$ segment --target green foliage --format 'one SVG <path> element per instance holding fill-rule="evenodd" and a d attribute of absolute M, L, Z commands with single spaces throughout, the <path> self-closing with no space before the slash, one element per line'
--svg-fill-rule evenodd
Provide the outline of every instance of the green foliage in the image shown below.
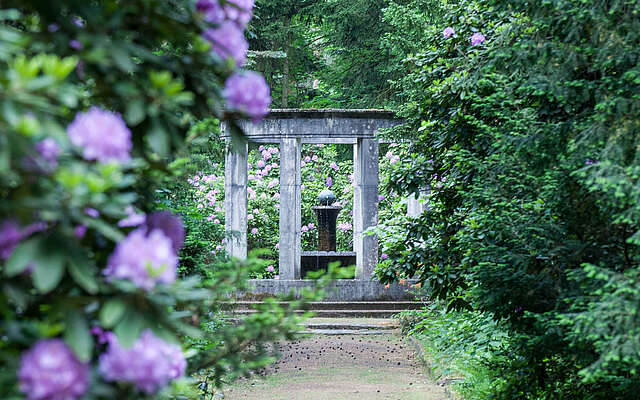
<path fill-rule="evenodd" d="M 272 89 L 272 95 L 274 99 L 273 108 L 299 108 L 317 94 L 312 84 L 321 65 L 318 50 L 314 50 L 312 20 L 317 18 L 316 9 L 321 0 L 257 0 L 254 19 L 251 25 L 251 31 L 254 35 L 250 39 L 250 45 L 253 50 L 251 62 L 254 68 L 263 73 Z"/>
<path fill-rule="evenodd" d="M 584 2 L 569 0 L 536 2 L 499 1 L 443 3 L 437 25 L 415 25 L 408 37 L 422 37 L 422 50 L 407 54 L 404 67 L 408 74 L 394 83 L 405 100 L 399 112 L 409 123 L 388 136 L 412 141 L 400 167 L 391 171 L 392 188 L 405 194 L 429 188 L 428 211 L 391 232 L 383 246 L 394 262 L 381 265 L 376 274 L 383 283 L 414 274 L 450 309 L 474 308 L 502 322 L 510 335 L 508 346 L 486 362 L 502 378 L 484 398 L 560 398 L 567 399 L 634 398 L 638 389 L 638 358 L 639 347 L 638 321 L 633 311 L 637 300 L 640 222 L 638 215 L 638 161 L 640 82 L 637 78 L 640 41 L 637 1 Z M 469 37 L 480 31 L 488 40 L 473 47 Z M 451 25 L 457 35 L 445 39 L 441 31 Z M 388 19 L 399 13 L 395 11 L 387 10 Z"/>
<path fill-rule="evenodd" d="M 15 248 L 2 248 L 0 295 L 0 398 L 17 400 L 20 394 L 16 375 L 21 355 L 39 339 L 61 337 L 80 360 L 89 361 L 91 375 L 86 399 L 129 399 L 198 396 L 191 374 L 201 372 L 217 386 L 272 361 L 275 355 L 267 343 L 293 337 L 300 319 L 292 310 L 271 302 L 259 312 L 230 325 L 217 312 L 235 290 L 246 289 L 246 279 L 264 266 L 253 254 L 249 260 L 220 263 L 210 273 L 187 277 L 204 269 L 205 260 L 196 251 L 205 246 L 197 237 L 213 234 L 193 230 L 199 223 L 181 198 L 173 210 L 182 213 L 191 235 L 183 254 L 183 279 L 145 291 L 128 281 L 108 281 L 102 272 L 117 243 L 134 228 L 119 226 L 118 222 L 128 216 L 127 208 L 145 212 L 169 207 L 164 198 L 167 174 L 190 168 L 183 159 L 166 164 L 183 150 L 185 139 L 202 147 L 218 122 L 204 118 L 228 118 L 221 106 L 221 84 L 234 70 L 230 64 L 214 59 L 199 35 L 207 26 L 189 1 L 142 0 L 133 2 L 72 0 L 67 2 L 3 1 L 0 20 L 0 224 L 13 219 L 20 227 L 21 241 Z M 137 392 L 131 384 L 106 382 L 97 370 L 97 360 L 106 348 L 89 331 L 94 327 L 113 331 L 125 346 L 135 341 L 144 329 L 151 329 L 159 338 L 181 344 L 189 358 L 188 377 L 154 396 Z M 76 114 L 94 106 L 120 113 L 132 134 L 132 160 L 121 164 L 87 161 L 70 142 L 65 129 Z M 55 163 L 46 164 L 34 146 L 45 138 L 53 138 L 62 150 Z M 307 301 L 320 298 L 321 292 L 312 292 L 293 305 L 303 310 Z M 199 339 L 209 344 L 206 349 L 199 347 Z"/>
<path fill-rule="evenodd" d="M 492 320 L 490 315 L 477 312 L 461 311 L 448 312 L 442 303 L 435 302 L 427 305 L 421 310 L 404 312 L 400 316 L 401 326 L 406 333 L 418 339 L 426 350 L 430 374 L 432 379 L 451 383 L 455 391 L 461 394 L 465 399 L 488 398 L 493 388 L 500 387 L 502 377 L 488 366 L 497 353 L 508 347 L 510 338 L 504 327 Z"/>
<path fill-rule="evenodd" d="M 224 140 L 217 138 L 218 127 L 216 121 L 209 121 L 213 124 L 194 128 L 193 133 L 204 127 L 212 134 L 208 138 L 194 141 L 188 148 L 189 156 L 173 163 L 171 167 L 176 172 L 165 179 L 162 189 L 156 193 L 162 208 L 171 210 L 183 216 L 187 233 L 184 247 L 181 252 L 181 273 L 187 275 L 193 273 L 206 277 L 215 271 L 217 261 L 225 258 L 224 199 Z M 351 146 L 341 145 L 304 144 L 302 150 L 301 170 L 302 186 L 302 249 L 312 251 L 317 249 L 317 218 L 311 206 L 317 205 L 317 195 L 327 187 L 327 178 L 331 178 L 331 189 L 336 195 L 339 204 L 343 207 L 338 217 L 337 251 L 350 251 L 353 247 L 353 167 Z M 263 145 L 251 144 L 249 148 L 248 191 L 248 245 L 250 249 L 263 249 L 262 257 L 275 271 L 256 271 L 252 278 L 271 278 L 278 274 L 279 210 L 279 154 L 278 145 Z M 380 206 L 380 220 L 386 220 L 406 212 L 406 206 L 396 194 L 385 190 L 388 176 L 383 174 Z M 390 165 L 393 152 L 389 151 L 387 155 L 381 158 L 381 169 Z M 266 161 L 263 153 L 266 149 L 268 155 Z M 251 232 L 255 228 L 257 233 Z"/>

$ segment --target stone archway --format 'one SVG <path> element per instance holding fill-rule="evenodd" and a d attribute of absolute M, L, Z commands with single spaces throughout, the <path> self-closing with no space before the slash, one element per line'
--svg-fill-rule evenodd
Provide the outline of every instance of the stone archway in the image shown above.
<path fill-rule="evenodd" d="M 237 122 L 248 140 L 257 143 L 278 143 L 280 147 L 280 246 L 279 253 L 280 275 L 280 287 L 288 281 L 301 280 L 301 179 L 300 172 L 302 143 L 349 144 L 354 145 L 354 250 L 356 254 L 356 282 L 370 282 L 373 270 L 378 262 L 378 244 L 376 235 L 364 235 L 365 230 L 378 224 L 378 167 L 379 161 L 377 132 L 381 129 L 391 128 L 401 123 L 391 111 L 383 110 L 305 109 L 274 109 L 259 123 L 243 120 Z M 227 239 L 227 251 L 232 256 L 245 259 L 247 255 L 247 178 L 248 147 L 245 143 L 232 149 L 227 145 L 225 169 L 225 204 Z M 230 138 L 224 123 L 221 129 L 225 138 Z"/>

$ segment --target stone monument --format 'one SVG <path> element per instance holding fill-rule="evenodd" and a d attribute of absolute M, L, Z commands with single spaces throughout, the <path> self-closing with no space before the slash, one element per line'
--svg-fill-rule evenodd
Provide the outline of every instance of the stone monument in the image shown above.
<path fill-rule="evenodd" d="M 336 227 L 337 217 L 342 207 L 335 205 L 336 197 L 332 191 L 326 189 L 321 192 L 318 197 L 318 205 L 312 207 L 316 214 L 318 225 L 318 251 L 303 251 L 301 257 L 301 275 L 306 278 L 307 273 L 311 271 L 327 271 L 329 263 L 339 262 L 341 267 L 351 266 L 356 264 L 356 252 L 352 251 L 346 252 L 336 252 Z"/>

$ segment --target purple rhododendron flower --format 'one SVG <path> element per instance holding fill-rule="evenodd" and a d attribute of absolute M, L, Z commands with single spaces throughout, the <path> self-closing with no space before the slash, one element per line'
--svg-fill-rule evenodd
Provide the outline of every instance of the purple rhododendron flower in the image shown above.
<path fill-rule="evenodd" d="M 448 38 L 454 35 L 455 35 L 455 30 L 451 27 L 446 27 L 443 31 L 442 33 L 444 38 Z"/>
<path fill-rule="evenodd" d="M 259 231 L 257 227 L 256 229 L 255 227 L 251 229 L 251 234 L 258 234 Z"/>
<path fill-rule="evenodd" d="M 0 260 L 9 258 L 17 245 L 24 239 L 37 232 L 44 231 L 47 227 L 46 223 L 42 222 L 36 222 L 29 225 L 22 229 L 16 221 L 10 219 L 2 222 L 0 226 Z"/>
<path fill-rule="evenodd" d="M 100 215 L 99 211 L 93 208 L 88 207 L 84 209 L 84 213 L 88 216 L 92 218 L 98 218 Z"/>
<path fill-rule="evenodd" d="M 86 234 L 87 230 L 87 226 L 82 224 L 78 225 L 74 228 L 74 236 L 78 239 L 83 239 Z"/>
<path fill-rule="evenodd" d="M 333 185 L 333 181 L 331 177 L 327 177 L 325 181 L 325 185 L 328 187 L 332 187 Z"/>
<path fill-rule="evenodd" d="M 57 167 L 58 161 L 58 157 L 61 153 L 61 149 L 57 142 L 52 138 L 49 137 L 35 144 L 35 148 L 42 158 L 48 163 L 51 168 Z"/>
<path fill-rule="evenodd" d="M 274 272 L 275 270 L 275 268 L 271 265 L 269 265 L 266 269 L 267 272 Z"/>
<path fill-rule="evenodd" d="M 301 232 L 304 233 L 308 232 L 309 230 L 308 226 L 302 226 L 301 228 Z"/>
<path fill-rule="evenodd" d="M 114 251 L 109 258 L 107 266 L 103 272 L 107 280 L 124 279 L 129 280 L 136 286 L 149 291 L 158 283 L 170 284 L 175 281 L 177 272 L 178 259 L 173 247 L 172 240 L 164 234 L 161 229 L 155 229 L 148 233 L 146 228 L 142 227 L 133 231 L 124 239 L 118 243 Z"/>
<path fill-rule="evenodd" d="M 130 205 L 124 210 L 128 216 L 121 220 L 116 224 L 120 227 L 129 227 L 138 226 L 142 224 L 146 221 L 146 215 L 142 213 L 136 213 L 134 208 Z"/>
<path fill-rule="evenodd" d="M 245 28 L 252 17 L 252 12 L 254 5 L 254 0 L 227 0 L 222 6 L 218 0 L 199 0 L 196 4 L 196 9 L 200 12 L 204 14 L 206 21 L 215 24 L 219 24 L 227 20 L 232 21 L 237 24 L 240 28 Z"/>
<path fill-rule="evenodd" d="M 388 255 L 386 253 L 382 253 L 381 255 L 381 259 L 384 260 L 388 258 Z"/>
<path fill-rule="evenodd" d="M 236 23 L 239 27 L 245 28 L 248 24 L 252 17 L 252 13 L 254 6 L 254 0 L 229 0 L 223 7 L 226 14 L 226 18 Z"/>
<path fill-rule="evenodd" d="M 164 341 L 154 335 L 151 331 L 146 329 L 130 348 L 124 348 L 118 341 L 116 335 L 111 332 L 105 333 L 108 344 L 107 351 L 99 356 L 99 370 L 107 381 L 120 381 L 133 383 L 137 389 L 148 394 L 154 393 L 166 386 L 172 380 L 184 375 L 187 363 L 183 353 L 179 346 Z"/>
<path fill-rule="evenodd" d="M 329 166 L 330 168 L 336 170 L 336 172 L 339 168 L 339 167 L 335 162 L 331 162 L 330 166 Z"/>
<path fill-rule="evenodd" d="M 196 4 L 196 11 L 203 13 L 206 21 L 215 24 L 219 24 L 224 21 L 226 16 L 224 11 L 222 7 L 217 0 L 198 0 Z"/>
<path fill-rule="evenodd" d="M 229 21 L 225 21 L 216 28 L 209 28 L 204 31 L 203 37 L 212 44 L 212 52 L 224 60 L 230 57 L 235 61 L 235 66 L 242 66 L 246 60 L 248 48 L 248 44 L 241 29 L 235 24 Z"/>
<path fill-rule="evenodd" d="M 318 161 L 318 157 L 317 155 L 313 155 L 311 159 L 312 159 L 313 162 Z"/>
<path fill-rule="evenodd" d="M 270 95 L 270 89 L 266 81 L 262 75 L 252 71 L 247 71 L 242 73 L 236 73 L 227 79 L 223 93 L 229 108 L 245 113 L 256 122 L 262 119 L 268 112 L 272 99 Z M 262 152 L 263 160 L 271 159 L 272 154 L 266 150 Z"/>
<path fill-rule="evenodd" d="M 258 160 L 256 164 L 258 168 L 264 168 L 265 166 L 265 161 L 263 160 Z"/>
<path fill-rule="evenodd" d="M 74 16 L 72 19 L 72 23 L 76 26 L 82 28 L 84 28 L 85 24 L 85 21 L 81 18 L 77 16 Z"/>
<path fill-rule="evenodd" d="M 80 362 L 75 356 L 69 347 L 60 339 L 45 339 L 39 341 L 22 356 L 18 373 L 20 390 L 25 394 L 28 400 L 71 400 L 79 398 L 86 392 L 88 385 L 89 369 L 88 365 Z"/>
<path fill-rule="evenodd" d="M 485 42 L 486 39 L 484 35 L 478 32 L 475 32 L 471 37 L 471 44 L 474 45 L 474 46 Z"/>
<path fill-rule="evenodd" d="M 11 220 L 5 220 L 0 227 L 0 259 L 5 259 L 9 258 L 14 249 L 23 238 L 23 236 L 19 226 L 15 221 Z"/>
<path fill-rule="evenodd" d="M 120 115 L 109 111 L 103 110 L 97 107 L 92 107 L 86 112 L 77 114 L 74 120 L 67 128 L 67 133 L 72 144 L 82 149 L 83 157 L 87 160 L 96 160 L 100 162 L 108 162 L 113 161 L 126 162 L 130 160 L 130 153 L 132 146 L 131 137 L 131 133 Z"/>
<path fill-rule="evenodd" d="M 47 29 L 50 33 L 54 33 L 58 31 L 60 27 L 60 25 L 56 23 L 51 23 L 53 24 L 48 25 Z"/>
<path fill-rule="evenodd" d="M 83 44 L 79 41 L 74 39 L 69 42 L 69 46 L 74 49 L 79 51 L 83 49 L 84 48 Z"/>
<path fill-rule="evenodd" d="M 181 218 L 172 214 L 170 211 L 158 211 L 152 213 L 147 216 L 144 225 L 146 228 L 148 233 L 152 232 L 157 229 L 161 230 L 164 234 L 167 237 L 171 240 L 173 249 L 176 255 L 184 243 L 185 237 L 185 232 Z"/>

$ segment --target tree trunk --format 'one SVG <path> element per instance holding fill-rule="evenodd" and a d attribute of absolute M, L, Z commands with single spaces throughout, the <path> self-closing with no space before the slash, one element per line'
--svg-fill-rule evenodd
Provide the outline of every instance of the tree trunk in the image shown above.
<path fill-rule="evenodd" d="M 285 55 L 283 67 L 282 90 L 282 108 L 288 108 L 289 83 L 289 59 L 288 55 L 289 45 L 288 34 L 290 23 L 290 21 L 287 17 L 284 22 L 284 27 L 287 38 L 284 48 Z"/>

